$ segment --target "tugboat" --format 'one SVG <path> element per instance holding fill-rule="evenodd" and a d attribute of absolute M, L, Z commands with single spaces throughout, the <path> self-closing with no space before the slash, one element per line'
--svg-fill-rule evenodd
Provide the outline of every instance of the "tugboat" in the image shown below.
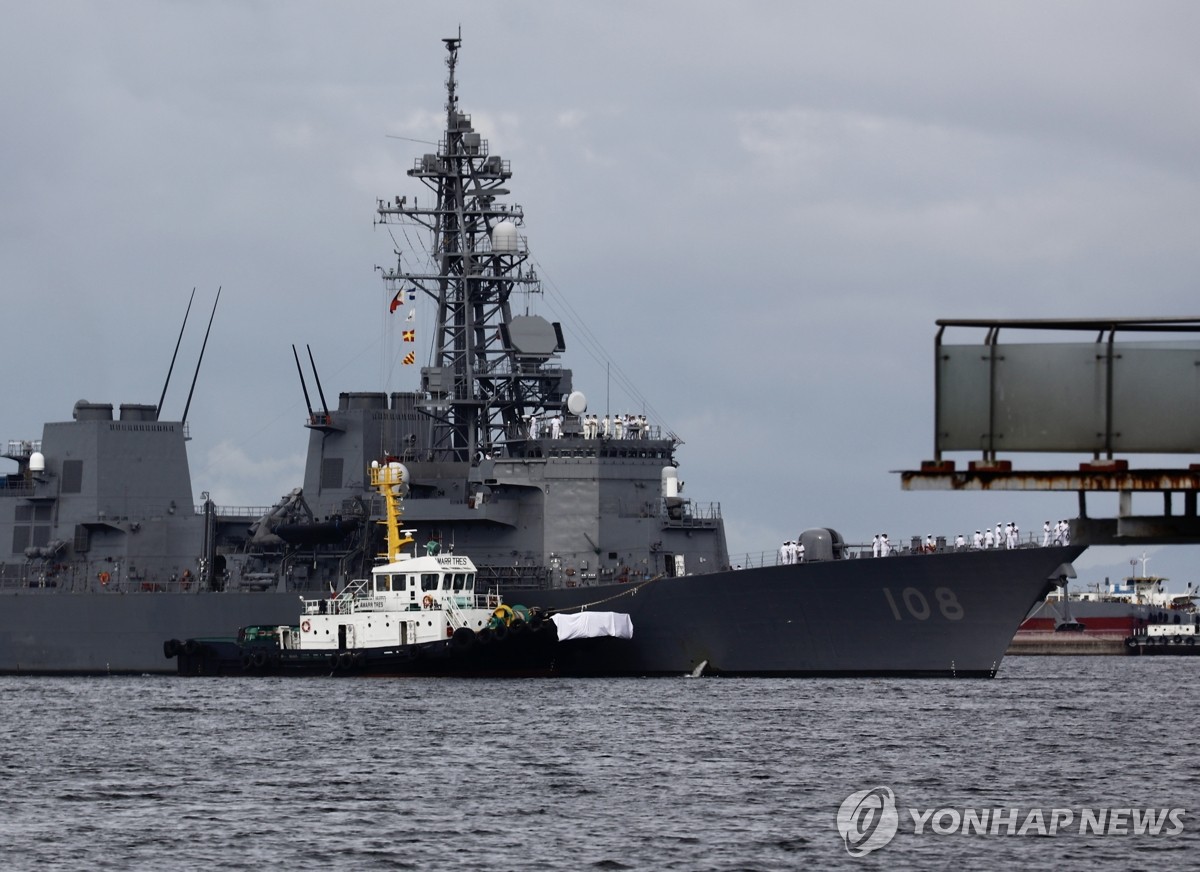
<path fill-rule="evenodd" d="M 476 591 L 477 569 L 467 556 L 441 553 L 440 544 L 432 538 L 419 556 L 411 530 L 401 528 L 403 494 L 407 486 L 407 468 L 395 459 L 384 463 L 372 462 L 369 481 L 381 493 L 386 510 L 387 550 L 369 578 L 355 580 L 329 598 L 301 598 L 299 623 L 292 625 L 253 625 L 240 628 L 236 639 L 200 638 L 164 641 L 164 656 L 176 659 L 179 675 L 420 675 L 523 676 L 555 674 L 559 644 L 592 645 L 586 652 L 573 651 L 573 658 L 604 658 L 604 645 L 633 637 L 630 616 L 608 611 L 549 616 L 541 610 L 506 604 L 497 590 Z"/>

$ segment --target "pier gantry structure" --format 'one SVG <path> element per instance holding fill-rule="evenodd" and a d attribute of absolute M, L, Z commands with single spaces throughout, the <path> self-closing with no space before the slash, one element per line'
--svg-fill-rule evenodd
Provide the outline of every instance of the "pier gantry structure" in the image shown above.
<path fill-rule="evenodd" d="M 1008 320 L 943 319 L 936 321 L 934 458 L 922 462 L 919 471 L 900 471 L 903 490 L 1005 491 L 1076 491 L 1080 516 L 1070 521 L 1072 541 L 1096 545 L 1200 543 L 1196 496 L 1200 486 L 1200 463 L 1185 461 L 1170 468 L 1130 466 L 1131 456 L 1200 455 L 1200 318 L 1148 318 Z M 1090 454 L 1074 468 L 1015 470 L 1011 456 L 1017 454 Z M 1088 493 L 1117 493 L 1117 517 L 1090 517 L 1087 502 Z M 1134 493 L 1161 492 L 1161 514 L 1134 515 Z M 982 341 L 948 343 L 947 329 L 984 331 Z M 963 470 L 945 455 L 955 452 L 976 453 Z"/>

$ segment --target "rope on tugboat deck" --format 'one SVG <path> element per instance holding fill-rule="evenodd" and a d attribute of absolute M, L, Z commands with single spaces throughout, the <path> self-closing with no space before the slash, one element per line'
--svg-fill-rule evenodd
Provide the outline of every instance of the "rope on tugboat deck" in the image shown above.
<path fill-rule="evenodd" d="M 546 610 L 545 614 L 550 615 L 578 610 L 582 611 L 617 600 L 623 597 L 635 595 L 643 588 L 656 581 L 667 576 L 659 574 L 610 597 L 574 606 Z"/>

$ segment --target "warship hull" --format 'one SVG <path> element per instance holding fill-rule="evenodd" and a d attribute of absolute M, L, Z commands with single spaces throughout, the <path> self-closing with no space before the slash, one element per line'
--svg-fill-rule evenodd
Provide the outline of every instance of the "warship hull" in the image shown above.
<path fill-rule="evenodd" d="M 680 675 L 695 671 L 728 676 L 867 676 L 992 677 L 1023 616 L 1053 587 L 1056 568 L 1081 554 L 1083 547 L 1056 547 L 856 559 L 748 569 L 630 583 L 521 592 L 522 603 L 552 610 L 611 609 L 631 614 L 634 639 L 607 649 L 602 658 L 586 647 L 564 650 L 555 675 L 635 676 Z M 176 673 L 176 663 L 163 655 L 163 639 L 227 634 L 242 625 L 294 622 L 298 599 L 294 592 L 23 593 L 4 596 L 0 632 L 0 672 L 11 674 L 75 674 Z"/>

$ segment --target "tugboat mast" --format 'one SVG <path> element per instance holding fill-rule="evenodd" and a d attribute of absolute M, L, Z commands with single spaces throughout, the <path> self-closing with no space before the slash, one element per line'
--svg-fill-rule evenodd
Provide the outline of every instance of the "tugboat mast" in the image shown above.
<path fill-rule="evenodd" d="M 473 462 L 481 454 L 491 454 L 510 442 L 525 439 L 525 420 L 528 414 L 560 410 L 571 389 L 570 372 L 548 364 L 565 349 L 560 326 L 537 316 L 511 314 L 510 298 L 515 287 L 537 294 L 542 290 L 535 271 L 526 264 L 530 253 L 518 230 L 525 220 L 520 206 L 496 202 L 509 192 L 502 185 L 512 176 L 508 162 L 488 151 L 488 143 L 473 127 L 470 115 L 460 112 L 456 90 L 457 55 L 462 38 L 447 38 L 446 129 L 436 151 L 419 157 L 408 173 L 436 193 L 436 206 L 425 209 L 398 195 L 392 202 L 378 201 L 377 224 L 408 223 L 430 230 L 432 242 L 428 255 L 435 272 L 405 270 L 399 250 L 396 269 L 383 271 L 388 290 L 402 295 L 416 290 L 437 303 L 437 317 L 430 365 L 421 368 L 421 410 L 434 419 L 431 453 L 436 460 Z"/>

